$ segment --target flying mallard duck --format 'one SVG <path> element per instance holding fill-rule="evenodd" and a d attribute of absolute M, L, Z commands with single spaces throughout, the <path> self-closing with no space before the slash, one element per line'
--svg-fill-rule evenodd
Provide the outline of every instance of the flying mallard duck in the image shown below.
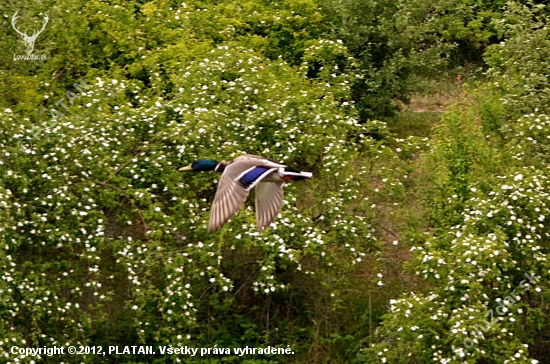
<path fill-rule="evenodd" d="M 219 162 L 212 160 L 196 160 L 191 165 L 181 168 L 180 171 L 216 171 L 222 173 L 214 200 L 207 232 L 215 232 L 225 224 L 230 218 L 236 214 L 245 201 L 250 191 L 255 188 L 256 197 L 255 201 L 257 220 L 257 227 L 260 231 L 271 224 L 280 210 L 283 202 L 283 196 L 282 185 L 286 182 L 304 179 L 313 177 L 311 172 L 303 172 L 283 164 L 269 160 L 260 156 L 250 155 L 241 155 L 231 162 Z"/>

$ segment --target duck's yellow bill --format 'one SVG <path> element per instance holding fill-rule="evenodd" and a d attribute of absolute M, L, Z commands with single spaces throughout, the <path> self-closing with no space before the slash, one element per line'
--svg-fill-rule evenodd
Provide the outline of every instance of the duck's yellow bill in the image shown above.
<path fill-rule="evenodd" d="M 190 166 L 192 165 L 188 165 L 188 166 L 183 167 L 178 170 L 180 171 L 193 171 L 192 167 Z"/>

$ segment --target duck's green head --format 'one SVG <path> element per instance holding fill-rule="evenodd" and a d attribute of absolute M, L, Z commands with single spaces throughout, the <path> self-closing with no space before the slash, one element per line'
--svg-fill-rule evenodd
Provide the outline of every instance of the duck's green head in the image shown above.
<path fill-rule="evenodd" d="M 181 171 L 193 171 L 198 172 L 207 171 L 211 171 L 215 170 L 215 169 L 218 164 L 218 162 L 214 160 L 208 160 L 200 159 L 193 162 L 193 163 L 188 166 L 183 167 L 178 170 Z"/>

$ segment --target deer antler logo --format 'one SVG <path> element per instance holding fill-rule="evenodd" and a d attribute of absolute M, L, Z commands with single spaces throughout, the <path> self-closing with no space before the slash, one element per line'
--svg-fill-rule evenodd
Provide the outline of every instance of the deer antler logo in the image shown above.
<path fill-rule="evenodd" d="M 17 15 L 18 11 L 12 16 L 12 26 L 16 32 L 22 36 L 24 41 L 26 45 L 26 49 L 27 55 L 31 55 L 33 51 L 36 40 L 39 34 L 43 31 L 47 24 L 49 20 L 49 18 L 46 13 L 43 25 L 41 30 L 35 30 L 31 36 L 27 35 L 26 32 L 21 32 L 16 25 L 16 21 L 19 17 Z"/>

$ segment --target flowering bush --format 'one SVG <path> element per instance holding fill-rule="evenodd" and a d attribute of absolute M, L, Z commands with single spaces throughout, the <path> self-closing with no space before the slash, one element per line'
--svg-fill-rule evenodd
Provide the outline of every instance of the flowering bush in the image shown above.
<path fill-rule="evenodd" d="M 2 166 L 0 189 L 2 258 L 0 343 L 7 361 L 31 361 L 9 352 L 10 345 L 29 346 L 60 345 L 111 345 L 123 342 L 150 344 L 232 347 L 292 344 L 297 351 L 309 345 L 296 334 L 316 316 L 339 315 L 346 307 L 340 298 L 354 281 L 350 274 L 367 266 L 372 276 L 365 284 L 380 281 L 377 252 L 380 248 L 371 220 L 376 216 L 376 202 L 402 194 L 402 181 L 381 164 L 396 153 L 368 136 L 371 130 L 386 134 L 383 123 L 358 124 L 349 89 L 353 60 L 342 43 L 323 39 L 311 39 L 304 45 L 302 62 L 294 67 L 281 57 L 271 59 L 235 36 L 208 42 L 175 39 L 175 34 L 191 34 L 189 23 L 175 26 L 160 17 L 173 13 L 164 3 L 142 6 L 142 26 L 121 7 L 92 2 L 80 10 L 102 19 L 98 26 L 108 34 L 93 33 L 112 55 L 106 37 L 125 34 L 125 27 L 109 18 L 124 19 L 148 34 L 168 22 L 163 41 L 172 44 L 160 50 L 146 46 L 139 54 L 115 56 L 113 69 L 89 69 L 88 75 L 72 81 L 65 89 L 51 88 L 49 77 L 38 82 L 45 110 L 5 107 L 0 111 Z M 282 212 L 267 232 L 257 233 L 250 204 L 217 234 L 205 233 L 218 176 L 214 173 L 185 174 L 176 170 L 198 158 L 230 160 L 246 152 L 263 155 L 314 173 L 315 179 L 286 186 Z M 175 11 L 180 20 L 203 16 L 201 8 L 181 6 Z M 310 77 L 308 62 L 323 62 L 318 76 Z M 117 64 L 131 58 L 126 75 Z M 103 360 L 90 354 L 82 359 L 89 363 Z M 378 180 L 380 189 L 371 193 L 370 186 Z M 325 301 L 322 307 L 308 309 L 321 299 Z"/>
<path fill-rule="evenodd" d="M 550 212 L 550 185 L 548 179 L 547 146 L 548 140 L 546 91 L 536 73 L 544 69 L 544 58 L 539 61 L 518 44 L 529 44 L 544 29 L 540 23 L 531 24 L 532 19 L 546 21 L 527 8 L 511 4 L 509 12 L 502 22 L 508 24 L 518 20 L 518 12 L 523 22 L 515 26 L 502 46 L 508 54 L 488 52 L 491 64 L 489 85 L 482 85 L 447 114 L 437 128 L 430 153 L 423 158 L 434 164 L 426 169 L 434 171 L 433 194 L 428 200 L 435 229 L 432 236 L 423 243 L 412 247 L 414 256 L 409 267 L 410 271 L 423 279 L 426 285 L 417 293 L 408 293 L 390 302 L 390 309 L 378 331 L 379 341 L 359 354 L 362 359 L 384 362 L 419 362 L 436 361 L 444 363 L 483 362 L 503 362 L 536 363 L 535 357 L 543 357 L 545 351 L 540 328 L 547 325 L 547 310 L 542 303 L 549 297 L 546 289 L 550 271 L 547 256 L 550 248 L 548 244 L 549 230 L 547 219 Z M 541 41 L 535 45 L 544 54 L 549 46 Z M 531 61 L 534 65 L 522 68 Z M 495 56 L 503 62 L 497 64 Z M 504 102 L 504 106 L 491 104 Z"/>
<path fill-rule="evenodd" d="M 293 0 L 282 2 L 87 1 L 83 3 L 69 0 L 37 3 L 35 11 L 49 14 L 51 21 L 34 49 L 47 55 L 46 61 L 25 64 L 0 56 L 11 68 L 2 72 L 0 116 L 0 355 L 6 363 L 59 362 L 61 357 L 27 357 L 11 351 L 11 347 L 136 345 L 236 348 L 265 346 L 291 348 L 295 355 L 245 358 L 251 362 L 346 362 L 355 357 L 367 336 L 375 345 L 360 352 L 358 359 L 393 362 L 457 361 L 526 361 L 540 344 L 546 313 L 544 283 L 548 276 L 548 202 L 547 157 L 548 142 L 544 60 L 538 63 L 534 52 L 520 53 L 525 44 L 546 49 L 544 26 L 511 26 L 531 19 L 529 8 L 509 6 L 506 41 L 487 52 L 492 83 L 466 93 L 435 129 L 433 138 L 394 136 L 384 123 L 368 118 L 391 113 L 395 99 L 405 100 L 414 88 L 410 75 L 438 72 L 454 48 L 453 35 L 463 32 L 478 45 L 487 41 L 487 31 L 475 38 L 471 29 L 487 29 L 475 20 L 449 31 L 451 2 L 440 5 L 415 0 L 386 5 Z M 313 173 L 313 179 L 285 185 L 285 202 L 275 222 L 264 232 L 255 231 L 255 216 L 251 201 L 216 234 L 207 234 L 206 228 L 219 173 L 180 173 L 178 169 L 201 157 L 228 161 L 244 153 L 259 154 Z M 11 33 L 1 41 L 7 53 L 19 52 L 23 42 Z M 157 364 L 193 360 L 168 354 L 154 359 Z M 2 5 L 7 30 L 16 4 Z M 222 357 L 210 356 L 204 360 L 243 361 L 237 352 Z M 92 354 L 78 357 L 83 363 L 103 362 L 105 358 Z M 124 359 L 130 362 L 151 361 L 137 353 Z M 402 272 L 401 262 L 410 258 L 409 272 Z M 516 60 L 525 57 L 534 74 Z M 498 321 L 488 320 L 488 312 L 498 312 Z"/>

